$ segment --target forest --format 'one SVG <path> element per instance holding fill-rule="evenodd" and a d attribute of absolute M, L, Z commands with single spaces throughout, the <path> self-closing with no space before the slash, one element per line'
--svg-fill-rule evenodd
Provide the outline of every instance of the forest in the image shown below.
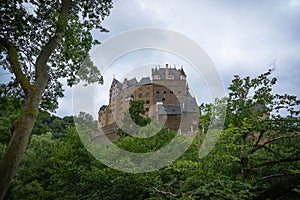
<path fill-rule="evenodd" d="M 147 199 L 151 200 L 160 199 L 300 199 L 300 110 L 298 97 L 290 94 L 278 94 L 273 91 L 278 80 L 273 76 L 271 69 L 255 77 L 234 75 L 228 87 L 228 95 L 208 104 L 200 104 L 199 109 L 199 130 L 203 134 L 195 135 L 189 147 L 180 158 L 160 169 L 144 173 L 131 173 L 116 170 L 105 165 L 93 156 L 82 143 L 77 123 L 83 121 L 89 125 L 84 130 L 94 135 L 97 131 L 97 120 L 87 113 L 81 113 L 77 116 L 58 117 L 53 114 L 58 107 L 58 99 L 64 97 L 64 85 L 73 86 L 79 83 L 88 84 L 103 84 L 104 78 L 99 70 L 90 60 L 89 53 L 94 45 L 101 45 L 91 32 L 96 31 L 100 34 L 109 31 L 101 25 L 114 6 L 111 0 L 94 0 L 90 1 L 66 0 L 57 1 L 49 0 L 5 0 L 0 2 L 0 52 L 0 75 L 9 74 L 9 78 L 0 84 L 0 200 L 39 199 Z M 120 130 L 118 139 L 111 144 L 130 152 L 153 152 L 158 151 L 172 140 L 180 144 L 185 141 L 184 135 L 180 136 L 176 132 L 163 128 L 157 134 L 147 138 L 140 138 L 129 135 Z M 221 129 L 216 129 L 214 136 L 218 138 L 217 142 L 206 156 L 200 156 L 202 146 L 210 143 L 212 138 L 207 137 L 211 127 L 218 126 L 219 119 L 225 119 Z M 129 116 L 139 124 L 147 124 L 149 119 L 141 118 L 142 108 L 137 101 L 137 107 L 130 107 Z M 119 158 L 118 162 L 129 166 L 135 161 L 127 158 Z M 146 126 L 141 134 L 147 134 L 156 130 L 156 126 Z M 113 158 L 115 156 L 108 152 L 102 156 Z M 226 116 L 219 110 L 226 107 Z M 82 68 L 83 61 L 88 65 Z"/>
<path fill-rule="evenodd" d="M 77 133 L 72 115 L 61 118 L 40 110 L 30 141 L 19 169 L 4 199 L 298 199 L 300 195 L 300 166 L 299 101 L 295 96 L 272 94 L 272 88 L 277 79 L 271 77 L 271 70 L 255 78 L 235 76 L 231 83 L 229 96 L 223 99 L 217 99 L 214 104 L 203 104 L 199 107 L 200 111 L 200 126 L 208 127 L 211 121 L 211 116 L 218 106 L 227 102 L 227 114 L 224 127 L 220 133 L 220 137 L 216 145 L 206 157 L 200 158 L 198 152 L 199 148 L 205 139 L 205 135 L 195 137 L 192 144 L 182 157 L 166 167 L 156 171 L 136 174 L 117 171 L 102 164 L 89 153 L 83 145 Z M 148 152 L 155 151 L 168 143 L 177 133 L 163 128 L 158 134 L 146 139 L 133 137 L 120 132 L 120 138 L 113 143 L 128 151 L 137 152 Z M 10 138 L 10 123 L 19 116 L 23 103 L 21 99 L 1 95 L 1 134 L 1 146 L 0 151 L 3 152 Z M 81 114 L 78 118 L 87 118 L 92 117 Z M 96 121 L 90 121 L 96 125 Z"/>

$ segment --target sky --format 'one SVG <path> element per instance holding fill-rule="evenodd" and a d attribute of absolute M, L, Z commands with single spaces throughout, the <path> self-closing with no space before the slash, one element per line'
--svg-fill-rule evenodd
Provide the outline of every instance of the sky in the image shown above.
<path fill-rule="evenodd" d="M 300 23 L 300 0 L 254 0 L 250 1 L 216 0 L 209 1 L 199 0 L 186 1 L 182 0 L 115 0 L 109 16 L 104 19 L 102 25 L 110 31 L 106 33 L 99 33 L 94 30 L 93 35 L 103 43 L 113 39 L 120 34 L 132 30 L 153 27 L 173 31 L 186 37 L 198 44 L 206 53 L 214 65 L 221 79 L 225 89 L 225 93 L 229 93 L 227 89 L 234 75 L 255 77 L 271 68 L 275 67 L 274 75 L 278 80 L 273 92 L 280 93 L 286 93 L 300 96 L 300 78 Z M 142 50 L 130 52 L 116 58 L 103 72 L 105 85 L 94 88 L 94 107 L 95 115 L 102 104 L 108 104 L 108 88 L 114 76 L 121 81 L 126 77 L 135 77 L 139 80 L 140 78 L 150 74 L 150 66 L 170 64 L 178 67 L 182 66 L 186 69 L 190 88 L 196 96 L 198 103 L 207 102 L 211 100 L 206 82 L 213 78 L 194 73 L 191 63 L 179 56 L 163 50 L 153 49 L 142 49 Z M 56 114 L 60 116 L 72 115 L 74 113 L 72 103 L 74 99 L 73 93 L 76 88 L 65 88 L 65 97 L 59 100 L 60 104 Z M 97 47 L 91 50 L 92 59 L 99 57 Z"/>
<path fill-rule="evenodd" d="M 115 0 L 110 16 L 105 19 L 102 25 L 109 30 L 109 33 L 92 33 L 104 43 L 127 31 L 152 27 L 173 31 L 183 35 L 197 43 L 208 55 L 218 72 L 225 88 L 225 93 L 229 93 L 227 89 L 234 75 L 255 77 L 271 68 L 275 68 L 273 75 L 279 80 L 274 88 L 274 93 L 286 93 L 300 96 L 300 78 L 300 28 L 300 0 L 277 0 L 229 1 L 170 0 L 161 1 L 155 0 Z M 189 85 L 199 103 L 210 101 L 209 90 L 205 84 L 205 80 L 214 77 L 202 77 L 193 73 L 188 62 L 179 57 L 168 52 L 148 49 L 132 52 L 119 57 L 103 72 L 105 84 L 95 89 L 94 104 L 94 110 L 108 102 L 108 89 L 113 77 L 121 81 L 126 77 L 139 79 L 150 74 L 149 66 L 158 64 L 162 66 L 167 63 L 178 67 L 183 65 L 187 72 Z M 59 115 L 68 114 L 70 109 L 68 105 L 70 91 L 67 91 L 67 98 L 61 100 L 61 107 L 58 111 Z M 91 53 L 93 59 L 97 59 L 97 47 Z M 127 45 L 125 40 L 121 45 Z"/>

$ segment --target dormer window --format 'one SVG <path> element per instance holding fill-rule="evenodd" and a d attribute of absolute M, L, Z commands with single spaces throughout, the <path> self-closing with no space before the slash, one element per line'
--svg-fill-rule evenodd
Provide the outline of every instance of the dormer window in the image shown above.
<path fill-rule="evenodd" d="M 174 76 L 172 75 L 168 75 L 168 79 L 174 79 Z"/>
<path fill-rule="evenodd" d="M 180 78 L 181 80 L 185 80 L 186 78 L 186 76 L 185 75 L 181 75 Z"/>
<path fill-rule="evenodd" d="M 153 75 L 153 79 L 156 80 L 160 80 L 160 75 Z"/>

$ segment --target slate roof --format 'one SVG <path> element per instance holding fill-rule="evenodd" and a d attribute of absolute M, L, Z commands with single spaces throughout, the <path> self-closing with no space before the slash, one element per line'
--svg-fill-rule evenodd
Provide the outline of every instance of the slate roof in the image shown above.
<path fill-rule="evenodd" d="M 99 110 L 100 112 L 100 110 L 104 110 L 107 106 L 108 105 L 102 105 Z"/>
<path fill-rule="evenodd" d="M 198 106 L 195 98 L 190 95 L 188 91 L 188 93 L 189 95 L 187 96 L 185 100 L 185 104 L 183 110 L 183 112 L 197 112 Z"/>
<path fill-rule="evenodd" d="M 161 115 L 165 114 L 170 115 L 180 115 L 181 113 L 181 109 L 179 104 L 171 105 L 171 104 L 169 105 L 158 105 L 158 114 Z"/>
<path fill-rule="evenodd" d="M 118 81 L 117 82 L 117 87 L 121 89 L 122 89 L 122 83 Z"/>
<path fill-rule="evenodd" d="M 150 77 L 144 77 L 140 80 L 139 85 L 144 85 L 152 83 L 151 82 L 151 81 Z"/>
<path fill-rule="evenodd" d="M 118 81 L 118 80 L 114 78 L 111 85 L 111 88 L 115 85 L 117 88 L 122 89 L 122 83 Z"/>
<path fill-rule="evenodd" d="M 127 84 L 128 84 L 128 87 L 138 84 L 138 80 L 137 82 L 136 78 L 133 78 L 129 80 Z"/>

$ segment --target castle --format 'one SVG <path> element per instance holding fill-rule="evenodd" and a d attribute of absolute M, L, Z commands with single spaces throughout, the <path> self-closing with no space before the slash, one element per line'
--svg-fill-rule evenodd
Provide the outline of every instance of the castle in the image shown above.
<path fill-rule="evenodd" d="M 160 122 L 165 122 L 164 124 L 167 128 L 184 133 L 197 130 L 199 123 L 198 106 L 195 98 L 191 96 L 186 79 L 188 79 L 182 67 L 180 69 L 172 68 L 167 64 L 166 64 L 165 68 L 157 67 L 152 68 L 152 79 L 149 77 L 142 78 L 139 82 L 135 78 L 128 80 L 126 77 L 122 83 L 114 78 L 111 85 L 109 93 L 109 104 L 101 106 L 98 113 L 98 124 L 105 134 L 117 133 L 118 128 L 117 122 L 124 117 L 124 113 L 129 109 L 131 100 L 144 100 L 145 117 L 155 117 Z"/>

